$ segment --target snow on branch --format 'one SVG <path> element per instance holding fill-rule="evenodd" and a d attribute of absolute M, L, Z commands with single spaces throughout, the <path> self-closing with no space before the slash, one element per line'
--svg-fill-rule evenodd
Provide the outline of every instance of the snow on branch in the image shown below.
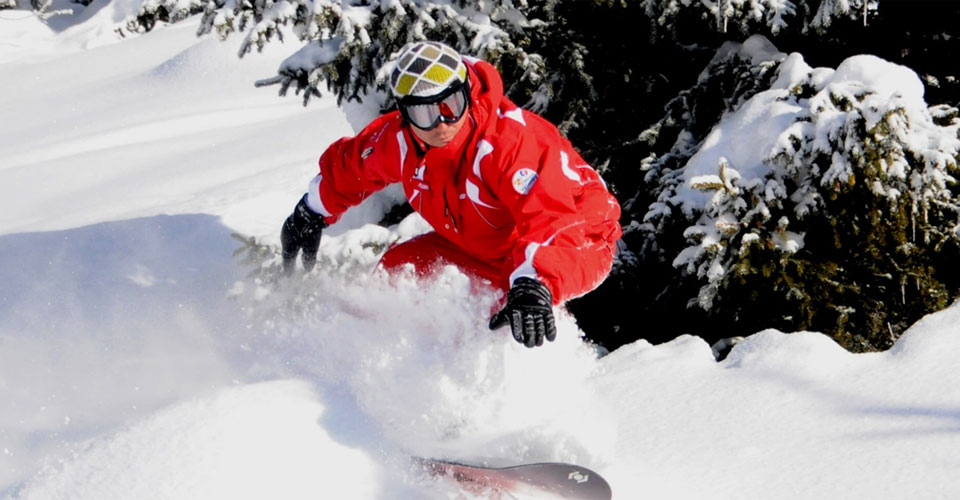
<path fill-rule="evenodd" d="M 204 0 L 140 0 L 140 6 L 135 17 L 126 20 L 126 31 L 137 33 L 151 30 L 157 22 L 174 23 L 203 12 Z"/>
<path fill-rule="evenodd" d="M 257 85 L 279 85 L 281 96 L 292 86 L 304 96 L 304 105 L 313 96 L 318 96 L 323 83 L 342 100 L 360 99 L 363 94 L 385 89 L 392 57 L 408 42 L 430 38 L 446 42 L 466 54 L 475 55 L 494 62 L 503 56 L 518 61 L 526 72 L 524 77 L 531 81 L 542 78 L 543 64 L 536 54 L 530 54 L 512 41 L 526 30 L 542 28 L 543 22 L 529 19 L 525 13 L 526 2 L 505 0 L 484 2 L 418 0 L 342 1 L 320 0 L 241 1 L 233 0 L 207 0 L 199 33 L 215 33 L 223 40 L 235 33 L 242 33 L 244 38 L 240 51 L 241 57 L 255 48 L 260 50 L 271 41 L 290 33 L 306 45 L 281 64 L 276 76 L 260 80 Z"/>
<path fill-rule="evenodd" d="M 838 19 L 854 19 L 867 24 L 869 19 L 876 14 L 879 6 L 879 0 L 822 0 L 818 3 L 798 0 L 643 0 L 642 5 L 649 18 L 656 20 L 658 26 L 668 28 L 674 25 L 681 16 L 698 15 L 713 21 L 714 27 L 718 32 L 734 31 L 743 33 L 756 32 L 752 27 L 762 26 L 769 30 L 770 34 L 775 35 L 792 26 L 799 31 L 815 30 L 821 32 L 825 31 Z"/>

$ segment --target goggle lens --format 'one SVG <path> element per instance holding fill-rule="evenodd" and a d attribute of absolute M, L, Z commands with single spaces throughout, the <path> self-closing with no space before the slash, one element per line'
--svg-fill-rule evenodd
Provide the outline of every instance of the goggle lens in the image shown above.
<path fill-rule="evenodd" d="M 441 123 L 454 123 L 462 117 L 467 107 L 466 88 L 461 88 L 437 103 L 408 105 L 402 106 L 406 119 L 413 125 L 422 130 L 431 130 Z"/>

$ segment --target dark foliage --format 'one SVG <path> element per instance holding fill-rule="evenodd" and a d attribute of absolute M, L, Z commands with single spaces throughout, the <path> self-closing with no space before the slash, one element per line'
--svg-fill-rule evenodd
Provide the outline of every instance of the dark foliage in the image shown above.
<path fill-rule="evenodd" d="M 960 284 L 949 263 L 959 255 L 955 244 L 905 247 L 904 207 L 876 207 L 877 201 L 863 196 L 850 196 L 826 206 L 826 212 L 840 217 L 810 222 L 808 241 L 819 241 L 787 261 L 772 253 L 755 256 L 755 272 L 745 272 L 726 284 L 726 294 L 711 313 L 687 306 L 687 298 L 695 294 L 696 285 L 682 278 L 670 264 L 645 247 L 649 243 L 640 232 L 628 230 L 624 240 L 628 249 L 641 255 L 628 258 L 599 289 L 569 305 L 589 337 L 611 349 L 641 337 L 658 343 L 685 333 L 696 333 L 710 342 L 771 327 L 789 331 L 807 329 L 828 332 L 851 351 L 886 349 L 903 330 L 922 315 L 942 308 L 960 294 Z M 597 107 L 570 135 L 592 163 L 605 166 L 604 173 L 625 207 L 624 225 L 640 218 L 651 202 L 652 187 L 644 180 L 643 161 L 649 154 L 667 155 L 678 134 L 669 127 L 678 121 L 674 116 L 683 99 L 698 101 L 697 112 L 720 117 L 722 101 L 711 103 L 700 95 L 677 95 L 677 89 L 691 87 L 716 50 L 725 40 L 742 41 L 742 33 L 721 34 L 698 18 L 678 19 L 675 32 L 651 32 L 651 20 L 622 13 L 623 5 L 610 4 L 600 8 L 638 28 L 619 33 L 641 33 L 645 36 L 617 37 L 604 29 L 583 30 L 602 40 L 591 40 L 584 45 L 618 47 L 605 53 L 616 54 L 630 52 L 643 54 L 637 62 L 625 57 L 622 66 L 605 61 L 604 66 L 633 76 L 632 85 L 601 71 L 587 70 L 604 99 L 622 104 Z M 912 68 L 926 81 L 926 102 L 956 105 L 960 99 L 960 82 L 952 65 L 944 64 L 960 47 L 960 38 L 949 35 L 960 18 L 960 3 L 921 0 L 916 2 L 885 1 L 866 26 L 851 20 L 840 20 L 827 34 L 795 29 L 773 34 L 756 25 L 749 31 L 767 35 L 782 52 L 801 52 L 810 65 L 834 67 L 849 56 L 869 53 Z M 836 305 L 817 311 L 796 297 L 796 289 L 808 297 L 836 297 Z M 687 122 L 710 127 L 717 120 L 687 116 Z M 737 96 L 737 78 L 720 95 Z M 831 279 L 839 285 L 829 294 L 823 288 Z M 642 136 L 643 131 L 660 120 L 662 127 Z M 661 228 L 680 235 L 685 226 Z M 693 128 L 694 136 L 706 132 Z"/>

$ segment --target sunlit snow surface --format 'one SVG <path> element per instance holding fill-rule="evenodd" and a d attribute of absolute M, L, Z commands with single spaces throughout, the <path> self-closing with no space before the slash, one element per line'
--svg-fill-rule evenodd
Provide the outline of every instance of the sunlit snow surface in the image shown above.
<path fill-rule="evenodd" d="M 324 234 L 322 260 L 350 264 L 342 272 L 321 271 L 273 283 L 255 278 L 257 269 L 234 256 L 242 235 L 275 246 L 281 223 L 316 170 L 316 158 L 326 145 L 372 116 L 371 108 L 351 104 L 346 115 L 328 96 L 304 108 L 297 97 L 278 98 L 273 89 L 256 89 L 251 82 L 269 76 L 297 44 L 276 45 L 238 61 L 235 43 L 195 37 L 195 21 L 120 40 L 112 35 L 119 4 L 61 21 L 53 31 L 21 11 L 0 11 L 0 349 L 0 497 L 22 499 L 378 499 L 459 498 L 457 489 L 414 473 L 406 457 L 416 454 L 501 465 L 544 460 L 575 461 L 606 475 L 617 498 L 704 499 L 944 499 L 960 497 L 960 377 L 954 367 L 959 345 L 960 306 L 923 319 L 887 353 L 850 355 L 820 333 L 739 332 L 747 337 L 723 363 L 715 362 L 708 344 L 687 336 L 655 347 L 638 341 L 601 358 L 581 341 L 573 319 L 561 313 L 559 341 L 531 351 L 513 342 L 506 331 L 489 332 L 484 323 L 499 298 L 492 292 L 473 293 L 468 279 L 451 267 L 429 283 L 371 273 L 378 247 L 428 229 L 416 217 L 390 229 L 369 226 L 398 195 L 394 190 L 371 200 Z"/>

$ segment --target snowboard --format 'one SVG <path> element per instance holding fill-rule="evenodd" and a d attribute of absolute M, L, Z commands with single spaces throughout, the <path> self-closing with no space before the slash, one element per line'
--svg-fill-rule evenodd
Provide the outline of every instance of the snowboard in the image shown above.
<path fill-rule="evenodd" d="M 526 464 L 500 468 L 486 467 L 443 460 L 424 458 L 415 458 L 416 465 L 424 471 L 432 475 L 451 478 L 470 492 L 494 498 L 554 498 L 572 500 L 611 500 L 613 491 L 606 480 L 597 473 L 585 467 L 571 464 L 554 462 Z"/>

